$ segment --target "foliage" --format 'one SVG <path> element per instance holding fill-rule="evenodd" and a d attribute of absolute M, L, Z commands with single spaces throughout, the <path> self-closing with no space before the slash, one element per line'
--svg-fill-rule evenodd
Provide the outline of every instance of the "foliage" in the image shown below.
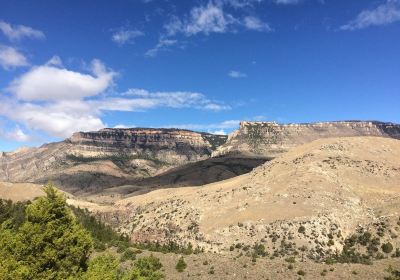
<path fill-rule="evenodd" d="M 127 237 L 117 233 L 109 226 L 96 219 L 95 217 L 91 216 L 87 209 L 83 209 L 72 206 L 70 206 L 77 220 L 91 235 L 93 239 L 95 249 L 103 250 L 107 247 L 112 246 L 120 247 L 124 246 L 125 248 L 129 245 L 128 242 L 129 241 Z"/>
<path fill-rule="evenodd" d="M 176 269 L 178 272 L 182 272 L 186 269 L 187 265 L 186 262 L 185 262 L 183 257 L 179 258 L 179 259 L 176 265 Z"/>
<path fill-rule="evenodd" d="M 86 265 L 92 245 L 92 241 L 88 232 L 81 227 L 76 221 L 67 205 L 64 197 L 55 190 L 54 186 L 48 185 L 44 190 L 47 196 L 40 198 L 26 207 L 23 222 L 19 227 L 16 227 L 11 218 L 2 223 L 0 230 L 0 279 L 66 279 L 69 277 L 76 277 L 86 270 Z"/>
<path fill-rule="evenodd" d="M 152 255 L 151 256 L 139 258 L 135 263 L 133 268 L 131 272 L 128 272 L 128 276 L 123 279 L 140 280 L 156 280 L 163 279 L 164 275 L 159 271 L 162 267 L 160 260 Z"/>
<path fill-rule="evenodd" d="M 393 245 L 389 242 L 385 243 L 381 246 L 383 252 L 389 254 L 387 253 L 391 253 L 393 250 Z"/>
<path fill-rule="evenodd" d="M 0 224 L 8 220 L 11 227 L 11 224 L 14 229 L 18 229 L 23 223 L 25 218 L 25 211 L 26 207 L 31 203 L 29 202 L 20 202 L 14 203 L 10 200 L 6 200 L 0 199 Z"/>
<path fill-rule="evenodd" d="M 116 258 L 109 254 L 103 254 L 92 259 L 89 263 L 88 269 L 83 278 L 85 280 L 117 280 L 122 278 L 122 273 L 119 269 L 119 263 Z"/>
<path fill-rule="evenodd" d="M 1 223 L 0 230 L 0 279 L 4 280 L 25 279 L 29 280 L 44 279 L 66 279 L 73 280 L 78 279 L 95 280 L 158 280 L 165 277 L 159 270 L 163 267 L 158 258 L 151 256 L 138 259 L 130 270 L 121 270 L 119 260 L 109 254 L 100 255 L 89 261 L 89 256 L 92 246 L 92 237 L 102 244 L 107 243 L 124 249 L 123 258 L 134 260 L 136 256 L 132 249 L 126 249 L 129 244 L 126 238 L 114 232 L 110 228 L 90 217 L 88 212 L 78 208 L 73 208 L 75 216 L 67 205 L 64 196 L 56 191 L 54 187 L 50 185 L 44 188 L 46 196 L 38 199 L 32 203 L 14 203 L 0 200 L 0 219 Z"/>
<path fill-rule="evenodd" d="M 150 250 L 148 251 L 167 253 L 173 253 L 180 254 L 189 255 L 193 253 L 197 253 L 201 251 L 198 247 L 194 251 L 191 242 L 190 244 L 189 242 L 187 246 L 183 246 L 171 241 L 169 243 L 165 244 L 161 244 L 157 242 L 155 243 L 151 242 L 139 243 L 135 243 L 131 245 L 134 247 L 139 249 Z"/>
<path fill-rule="evenodd" d="M 134 260 L 136 259 L 136 255 L 135 251 L 131 250 L 133 249 L 127 248 L 129 249 L 125 250 L 120 259 L 121 263 L 122 262 L 129 260 Z"/>

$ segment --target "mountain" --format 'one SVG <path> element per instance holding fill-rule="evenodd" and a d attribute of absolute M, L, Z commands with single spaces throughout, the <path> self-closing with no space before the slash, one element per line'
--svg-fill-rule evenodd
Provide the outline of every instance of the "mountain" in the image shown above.
<path fill-rule="evenodd" d="M 213 154 L 213 156 L 219 156 L 229 154 L 256 155 L 261 155 L 269 157 L 274 157 L 289 150 L 290 148 L 322 138 L 362 136 L 371 136 L 386 137 L 400 139 L 400 125 L 397 124 L 373 121 L 346 121 L 324 122 L 297 124 L 279 124 L 275 122 L 246 122 L 244 121 L 240 123 L 240 128 L 231 134 L 225 144 L 221 145 Z"/>
<path fill-rule="evenodd" d="M 298 146 L 255 169 L 250 173 L 223 181 L 203 186 L 157 190 L 146 194 L 123 199 L 111 206 L 92 206 L 91 210 L 98 216 L 129 236 L 135 242 L 152 242 L 188 244 L 201 247 L 208 251 L 223 253 L 260 244 L 275 256 L 304 255 L 317 260 L 330 258 L 355 258 L 359 261 L 388 256 L 388 251 L 400 250 L 400 188 L 400 140 L 380 137 L 347 137 L 321 139 Z M 342 252 L 339 256 L 335 252 Z"/>
<path fill-rule="evenodd" d="M 178 129 L 153 129 L 147 128 L 115 129 L 107 128 L 93 132 L 79 132 L 74 134 L 69 138 L 61 142 L 46 144 L 38 148 L 26 148 L 7 153 L 3 152 L 0 156 L 0 181 L 17 182 L 45 183 L 49 180 L 53 180 L 55 184 L 66 190 L 73 192 L 84 191 L 84 192 L 100 190 L 108 187 L 121 185 L 136 179 L 155 175 L 174 167 L 208 158 L 214 149 L 226 141 L 226 136 Z"/>

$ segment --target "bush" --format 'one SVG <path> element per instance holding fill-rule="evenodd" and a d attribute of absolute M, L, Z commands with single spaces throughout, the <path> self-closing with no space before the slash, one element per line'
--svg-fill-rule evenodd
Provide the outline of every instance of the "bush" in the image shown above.
<path fill-rule="evenodd" d="M 181 257 L 178 261 L 176 265 L 176 269 L 178 272 L 182 272 L 186 269 L 187 265 L 185 262 L 183 257 Z"/>
<path fill-rule="evenodd" d="M 301 276 L 305 276 L 306 274 L 306 272 L 302 270 L 298 270 L 300 271 L 297 271 L 297 274 Z"/>
<path fill-rule="evenodd" d="M 393 250 L 393 245 L 389 242 L 385 243 L 381 246 L 383 252 L 387 254 L 391 253 Z"/>
<path fill-rule="evenodd" d="M 301 225 L 298 230 L 298 232 L 304 234 L 306 229 L 303 225 Z"/>
<path fill-rule="evenodd" d="M 135 260 L 136 258 L 136 254 L 133 250 L 129 248 L 129 249 L 126 250 L 122 255 L 120 259 L 121 262 L 124 262 L 128 260 Z"/>
<path fill-rule="evenodd" d="M 129 273 L 128 272 L 129 277 L 122 279 L 143 280 L 156 280 L 163 279 L 164 275 L 159 271 L 162 267 L 162 265 L 159 259 L 152 255 L 148 257 L 144 257 L 140 258 L 135 262 L 133 270 Z"/>

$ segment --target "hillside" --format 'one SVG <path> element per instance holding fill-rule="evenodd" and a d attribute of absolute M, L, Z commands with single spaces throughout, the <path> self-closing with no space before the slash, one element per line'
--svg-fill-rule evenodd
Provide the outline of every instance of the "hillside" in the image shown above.
<path fill-rule="evenodd" d="M 14 152 L 0 154 L 0 180 L 10 182 L 26 182 L 43 184 L 50 180 L 63 189 L 72 192 L 91 192 L 114 186 L 122 185 L 139 178 L 143 178 L 156 175 L 174 167 L 208 158 L 216 147 L 225 142 L 226 136 L 209 134 L 177 129 L 155 129 L 135 128 L 133 129 L 104 129 L 94 132 L 79 132 L 62 142 L 46 144 L 38 148 L 21 149 Z"/>
<path fill-rule="evenodd" d="M 239 154 L 247 156 L 252 155 L 260 155 L 268 157 L 274 157 L 289 150 L 293 147 L 323 138 L 345 137 L 368 136 L 374 136 L 400 139 L 400 125 L 396 124 L 374 121 L 343 121 L 327 122 L 307 123 L 279 124 L 275 122 L 248 122 L 242 121 L 240 125 L 239 129 L 230 134 L 226 143 L 220 146 L 217 150 L 213 152 L 213 156 L 219 156 L 229 154 Z"/>
<path fill-rule="evenodd" d="M 368 257 L 378 257 L 377 253 L 385 255 L 380 246 L 389 242 L 396 248 L 400 248 L 400 230 L 398 225 L 400 214 L 400 140 L 375 137 L 348 137 L 323 139 L 299 146 L 257 168 L 251 173 L 204 186 L 158 190 L 147 194 L 124 199 L 111 206 L 92 206 L 92 211 L 137 242 L 165 242 L 172 241 L 184 244 L 189 242 L 206 250 L 223 253 L 260 244 L 268 251 L 277 256 L 303 254 L 315 259 L 331 257 L 335 251 L 341 252 L 346 245 L 356 250 L 358 256 L 365 253 Z M 363 240 L 361 245 L 357 240 Z"/>

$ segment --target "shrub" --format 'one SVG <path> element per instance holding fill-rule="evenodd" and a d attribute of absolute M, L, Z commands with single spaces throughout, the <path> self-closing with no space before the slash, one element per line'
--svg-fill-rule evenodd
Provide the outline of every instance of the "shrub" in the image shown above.
<path fill-rule="evenodd" d="M 304 234 L 306 229 L 302 224 L 298 229 L 298 232 Z"/>
<path fill-rule="evenodd" d="M 176 269 L 178 272 L 182 272 L 186 269 L 187 265 L 186 262 L 185 262 L 183 257 L 181 257 L 178 261 L 176 265 Z"/>
<path fill-rule="evenodd" d="M 385 243 L 381 246 L 383 252 L 387 254 L 392 252 L 393 250 L 393 245 L 389 242 Z"/>
<path fill-rule="evenodd" d="M 134 260 L 136 259 L 136 255 L 135 251 L 134 251 L 130 248 L 126 250 L 122 255 L 120 259 L 121 263 L 122 262 L 129 260 Z"/>
<path fill-rule="evenodd" d="M 303 276 L 307 275 L 306 274 L 306 272 L 302 270 L 297 271 L 297 274 Z"/>

